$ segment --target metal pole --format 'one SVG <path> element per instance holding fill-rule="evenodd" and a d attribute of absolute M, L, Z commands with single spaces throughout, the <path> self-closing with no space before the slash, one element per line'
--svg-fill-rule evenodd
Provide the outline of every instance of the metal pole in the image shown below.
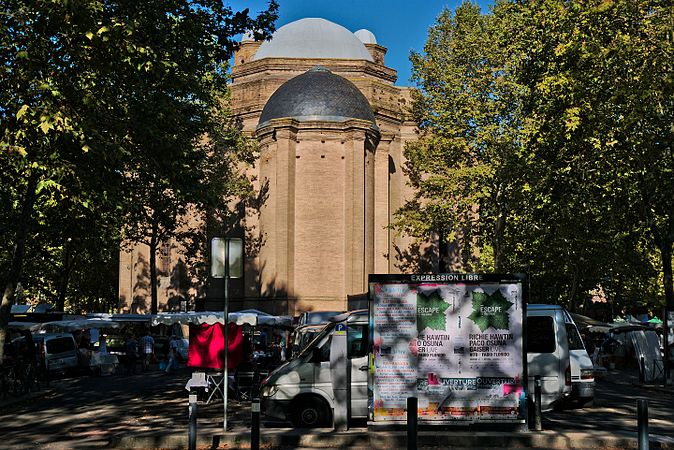
<path fill-rule="evenodd" d="M 228 290 L 229 268 L 228 260 L 229 258 L 229 240 L 225 240 L 224 276 L 224 356 L 223 379 L 223 412 L 224 416 L 223 423 L 223 432 L 227 432 L 228 381 L 228 301 Z"/>
<path fill-rule="evenodd" d="M 251 405 L 251 450 L 259 450 L 260 446 L 260 402 L 259 398 L 253 398 Z"/>
<path fill-rule="evenodd" d="M 648 400 L 644 399 L 638 399 L 637 402 L 638 428 L 638 446 L 639 450 L 649 450 L 649 442 L 648 419 Z"/>
<path fill-rule="evenodd" d="M 536 375 L 534 379 L 535 380 L 534 389 L 535 408 L 534 411 L 534 431 L 542 431 L 541 415 L 541 411 L 542 407 L 541 402 L 541 375 Z"/>
<path fill-rule="evenodd" d="M 407 450 L 417 450 L 417 446 L 418 410 L 418 399 L 415 397 L 407 397 Z"/>
<path fill-rule="evenodd" d="M 188 446 L 189 450 L 196 450 L 197 423 L 197 397 L 196 393 L 190 388 L 189 399 L 189 441 Z"/>

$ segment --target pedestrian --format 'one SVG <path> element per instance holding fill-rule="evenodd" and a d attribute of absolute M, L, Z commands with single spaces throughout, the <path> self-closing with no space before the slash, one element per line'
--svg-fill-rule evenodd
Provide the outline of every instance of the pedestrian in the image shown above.
<path fill-rule="evenodd" d="M 99 340 L 99 345 L 98 352 L 101 354 L 106 354 L 108 353 L 107 346 L 107 339 L 105 335 L 100 335 Z"/>
<path fill-rule="evenodd" d="M 129 334 L 125 343 L 126 363 L 127 374 L 130 375 L 135 374 L 135 369 L 137 362 L 137 349 L 138 351 L 137 343 L 133 335 L 134 334 Z"/>
<path fill-rule="evenodd" d="M 140 344 L 142 363 L 142 367 L 143 371 L 147 371 L 149 366 L 152 361 L 154 357 L 155 347 L 155 343 L 154 338 L 150 335 L 149 331 L 140 339 Z"/>
<path fill-rule="evenodd" d="M 172 335 L 169 341 L 168 358 L 168 362 L 165 371 L 166 374 L 169 374 L 174 368 L 178 368 L 177 356 L 178 350 L 178 346 L 176 336 Z"/>

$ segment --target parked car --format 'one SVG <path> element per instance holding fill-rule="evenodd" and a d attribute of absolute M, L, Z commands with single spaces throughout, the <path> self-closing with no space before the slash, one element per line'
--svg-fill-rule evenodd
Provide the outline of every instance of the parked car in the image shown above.
<path fill-rule="evenodd" d="M 46 370 L 53 372 L 68 373 L 77 369 L 79 365 L 78 362 L 77 347 L 73 335 L 69 333 L 51 333 L 49 334 L 34 334 L 33 339 L 36 344 L 39 357 L 44 361 Z"/>

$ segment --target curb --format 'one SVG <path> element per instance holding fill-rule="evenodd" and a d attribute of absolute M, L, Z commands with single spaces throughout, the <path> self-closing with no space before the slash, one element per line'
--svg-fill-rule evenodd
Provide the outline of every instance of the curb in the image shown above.
<path fill-rule="evenodd" d="M 637 436 L 608 435 L 600 432 L 578 432 L 560 433 L 551 431 L 503 433 L 493 432 L 455 432 L 448 429 L 441 432 L 419 432 L 418 437 L 418 448 L 542 448 L 551 449 L 638 448 Z M 262 430 L 260 438 L 260 448 L 272 449 L 279 448 L 306 448 L 385 449 L 406 448 L 407 444 L 406 432 L 368 432 L 364 429 L 336 433 L 333 429 L 311 430 L 278 429 L 276 430 Z M 189 436 L 185 433 L 171 435 L 123 436 L 110 442 L 110 448 L 138 449 L 163 448 L 187 448 Z M 251 449 L 250 432 L 242 430 L 229 432 L 224 436 L 220 433 L 201 432 L 197 438 L 197 446 L 209 448 Z M 651 436 L 649 448 L 670 450 L 674 449 L 674 439 L 655 436 Z"/>

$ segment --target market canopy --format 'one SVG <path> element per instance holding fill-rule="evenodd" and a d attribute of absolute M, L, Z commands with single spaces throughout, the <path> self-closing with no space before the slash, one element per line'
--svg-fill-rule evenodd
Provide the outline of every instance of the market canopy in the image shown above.
<path fill-rule="evenodd" d="M 32 331 L 34 327 L 35 327 L 41 324 L 34 322 L 24 322 L 12 321 L 8 323 L 8 329 L 21 330 L 27 330 Z"/>
<path fill-rule="evenodd" d="M 117 322 L 134 323 L 144 323 L 148 324 L 151 322 L 152 316 L 151 314 L 120 314 L 98 313 L 89 313 L 85 316 L 88 318 L 95 319 L 108 320 Z"/>
<path fill-rule="evenodd" d="M 78 319 L 55 321 L 36 324 L 31 328 L 31 331 L 36 332 L 48 333 L 69 332 L 85 329 L 100 328 L 118 328 L 123 325 L 119 321 L 94 318 L 83 318 Z"/>
<path fill-rule="evenodd" d="M 154 326 L 161 324 L 169 325 L 174 323 L 185 324 L 205 324 L 212 325 L 217 323 L 221 324 L 224 323 L 224 312 L 220 311 L 204 311 L 200 312 L 160 313 L 152 316 L 151 324 Z M 274 326 L 279 327 L 292 328 L 292 319 L 287 316 L 275 316 L 256 310 L 247 310 L 243 311 L 233 312 L 228 313 L 228 322 L 240 325 L 246 324 L 252 326 Z"/>

